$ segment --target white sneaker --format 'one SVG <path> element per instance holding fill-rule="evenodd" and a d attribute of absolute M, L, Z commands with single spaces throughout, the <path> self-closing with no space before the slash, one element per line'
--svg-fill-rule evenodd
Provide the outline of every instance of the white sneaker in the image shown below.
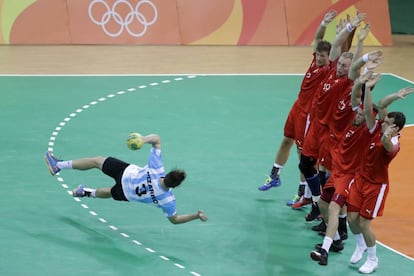
<path fill-rule="evenodd" d="M 368 274 L 374 272 L 378 267 L 378 258 L 373 259 L 375 260 L 367 259 L 367 261 L 359 268 L 359 272 L 361 273 Z"/>
<path fill-rule="evenodd" d="M 357 245 L 350 259 L 350 263 L 352 264 L 356 264 L 357 263 L 362 259 L 363 255 L 367 248 L 361 248 Z"/>

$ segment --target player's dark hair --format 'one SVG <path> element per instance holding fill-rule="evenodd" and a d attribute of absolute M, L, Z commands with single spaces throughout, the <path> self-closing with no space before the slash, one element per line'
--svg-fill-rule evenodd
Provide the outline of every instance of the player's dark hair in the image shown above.
<path fill-rule="evenodd" d="M 327 52 L 329 54 L 331 47 L 331 43 L 325 40 L 323 40 L 319 42 L 318 43 L 316 47 L 316 51 L 320 53 L 323 52 Z"/>
<path fill-rule="evenodd" d="M 166 175 L 164 178 L 164 183 L 167 187 L 172 188 L 174 188 L 181 184 L 182 180 L 183 182 L 186 176 L 186 173 L 182 170 L 175 169 L 166 174 Z"/>
<path fill-rule="evenodd" d="M 387 114 L 388 119 L 389 118 L 394 118 L 394 123 L 398 128 L 398 130 L 401 130 L 404 126 L 406 122 L 406 118 L 404 114 L 401 112 L 391 112 Z"/>

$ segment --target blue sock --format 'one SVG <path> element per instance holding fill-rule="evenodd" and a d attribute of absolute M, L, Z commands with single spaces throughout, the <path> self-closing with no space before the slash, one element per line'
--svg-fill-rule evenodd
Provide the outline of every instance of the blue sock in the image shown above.
<path fill-rule="evenodd" d="M 318 173 L 315 174 L 315 175 L 310 178 L 306 178 L 306 180 L 311 191 L 313 196 L 317 196 L 321 195 L 320 178 Z"/>

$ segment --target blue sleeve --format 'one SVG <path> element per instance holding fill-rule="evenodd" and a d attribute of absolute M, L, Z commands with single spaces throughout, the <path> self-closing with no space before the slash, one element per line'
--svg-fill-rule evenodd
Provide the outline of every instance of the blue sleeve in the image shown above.
<path fill-rule="evenodd" d="M 161 151 L 162 150 L 158 149 L 152 147 L 151 150 L 151 152 L 148 161 L 148 167 L 152 169 L 158 169 L 162 167 L 163 167 Z"/>
<path fill-rule="evenodd" d="M 167 217 L 171 217 L 175 215 L 176 213 L 176 202 L 175 200 L 168 203 L 161 206 L 161 207 L 163 211 L 166 216 Z"/>

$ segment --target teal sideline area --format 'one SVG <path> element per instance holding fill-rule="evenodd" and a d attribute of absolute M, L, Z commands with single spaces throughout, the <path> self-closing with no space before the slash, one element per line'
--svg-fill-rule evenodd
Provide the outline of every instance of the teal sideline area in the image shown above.
<path fill-rule="evenodd" d="M 282 186 L 267 192 L 259 192 L 256 187 L 262 183 L 270 169 L 283 134 L 283 127 L 288 111 L 296 98 L 302 75 L 239 75 L 175 76 L 168 75 L 112 76 L 4 76 L 0 77 L 1 96 L 1 154 L 2 195 L 0 214 L 2 243 L 0 253 L 0 275 L 151 275 L 357 275 L 358 266 L 351 266 L 348 261 L 355 245 L 352 236 L 345 242 L 345 250 L 341 253 L 330 253 L 328 267 L 322 267 L 310 259 L 309 254 L 315 244 L 323 239 L 310 229 L 318 222 L 306 223 L 303 216 L 310 210 L 294 211 L 284 204 L 296 191 L 298 182 L 297 157 L 293 152 L 282 173 Z M 68 192 L 82 182 L 91 187 L 112 186 L 112 180 L 97 171 L 63 171 L 56 178 L 50 175 L 43 160 L 43 153 L 50 148 L 57 157 L 68 159 L 100 155 L 117 157 L 131 163 L 145 164 L 149 153 L 149 145 L 138 151 L 129 151 L 124 140 L 130 132 L 157 133 L 162 137 L 164 162 L 167 170 L 177 167 L 186 169 L 188 176 L 182 187 L 175 191 L 179 213 L 190 213 L 202 208 L 210 218 L 208 222 L 195 221 L 182 225 L 171 225 L 159 209 L 141 204 L 116 202 L 112 200 L 84 199 L 76 202 Z M 380 265 L 375 275 L 413 275 L 414 261 L 381 246 L 377 246 Z M 377 99 L 388 93 L 413 84 L 392 75 L 384 75 L 374 92 Z M 414 119 L 414 96 L 403 101 L 396 102 L 389 110 L 404 110 L 411 125 Z"/>

